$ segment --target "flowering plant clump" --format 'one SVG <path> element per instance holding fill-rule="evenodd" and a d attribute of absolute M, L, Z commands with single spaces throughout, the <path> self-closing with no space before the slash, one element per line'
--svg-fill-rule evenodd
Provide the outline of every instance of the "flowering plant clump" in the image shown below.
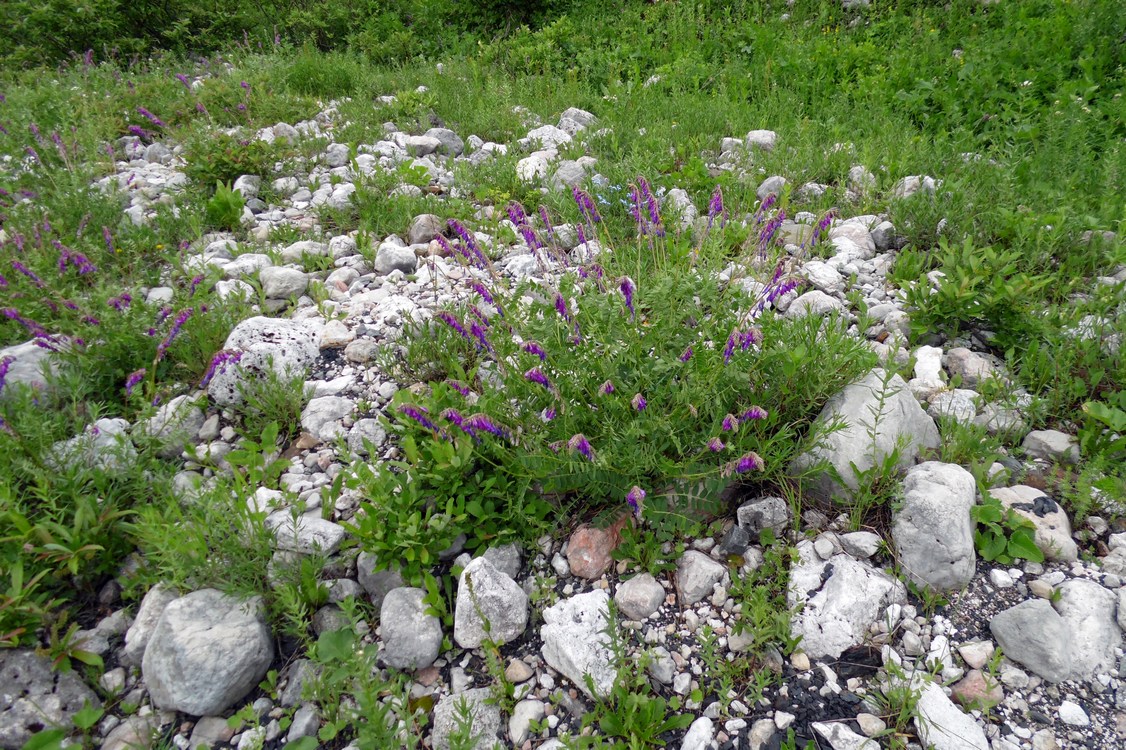
<path fill-rule="evenodd" d="M 540 497 L 629 512 L 637 519 L 660 524 L 692 513 L 699 505 L 718 500 L 724 487 L 738 481 L 777 482 L 801 432 L 830 394 L 858 372 L 866 359 L 840 323 L 819 319 L 786 320 L 770 312 L 772 302 L 797 284 L 782 262 L 756 297 L 735 273 L 724 282 L 702 253 L 672 253 L 669 257 L 693 258 L 678 266 L 626 275 L 601 264 L 632 263 L 623 253 L 596 254 L 577 265 L 546 232 L 534 229 L 523 206 L 513 205 L 506 213 L 517 218 L 526 247 L 558 274 L 551 285 L 510 284 L 481 259 L 465 239 L 452 249 L 469 271 L 464 305 L 438 313 L 433 345 L 413 356 L 440 357 L 440 367 L 451 379 L 432 382 L 429 392 L 399 406 L 398 421 L 413 442 L 470 446 L 474 463 L 536 488 Z M 649 184 L 639 179 L 631 207 L 640 238 L 670 242 Z M 767 209 L 759 219 L 758 249 L 774 258 L 785 256 L 776 242 L 780 213 Z M 603 220 L 585 192 L 575 190 L 575 202 L 586 237 L 594 237 Z M 717 242 L 730 222 L 718 191 L 711 200 L 706 236 Z M 487 415 L 495 429 L 466 431 L 464 413 Z"/>

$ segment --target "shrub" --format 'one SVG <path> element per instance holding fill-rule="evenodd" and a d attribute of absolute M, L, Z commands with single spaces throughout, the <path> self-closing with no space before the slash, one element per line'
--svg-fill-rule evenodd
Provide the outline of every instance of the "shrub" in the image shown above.
<path fill-rule="evenodd" d="M 456 221 L 450 224 L 460 239 L 451 249 L 469 269 L 467 286 L 474 298 L 462 308 L 440 311 L 420 346 L 407 352 L 405 365 L 417 373 L 436 360 L 435 380 L 423 395 L 401 391 L 392 403 L 412 472 L 411 483 L 381 488 L 373 500 L 373 517 L 382 518 L 379 502 L 428 508 L 413 524 L 446 529 L 452 519 L 443 504 L 451 494 L 445 484 L 456 472 L 467 496 L 502 497 L 476 481 L 527 484 L 556 507 L 575 503 L 581 516 L 608 510 L 607 521 L 628 508 L 636 519 L 666 528 L 682 528 L 704 512 L 720 510 L 723 489 L 740 480 L 778 481 L 800 434 L 825 398 L 859 372 L 868 358 L 839 321 L 815 319 L 786 320 L 763 312 L 770 300 L 796 285 L 780 263 L 769 283 L 754 295 L 744 291 L 751 282 L 737 274 L 720 284 L 707 258 L 707 241 L 722 245 L 721 204 L 712 203 L 716 234 L 692 247 L 666 234 L 654 202 L 651 214 L 640 185 L 632 190 L 638 205 L 639 250 L 659 265 L 643 287 L 626 275 L 613 276 L 604 265 L 629 248 L 599 250 L 594 242 L 578 247 L 569 258 L 551 237 L 542 238 L 517 203 L 508 213 L 540 262 L 570 266 L 555 287 L 523 283 L 510 288 L 497 274 L 469 231 Z M 773 242 L 781 219 L 766 212 L 760 215 L 761 248 L 774 259 L 780 248 Z M 586 219 L 578 230 L 594 238 L 601 221 L 588 194 L 574 193 Z M 472 525 L 456 524 L 445 534 L 490 528 L 478 515 Z M 376 550 L 384 565 L 398 562 L 387 550 Z M 426 468 L 439 454 L 451 469 Z M 545 509 L 537 507 L 523 515 L 540 518 Z M 819 363 L 812 377 L 807 364 Z"/>

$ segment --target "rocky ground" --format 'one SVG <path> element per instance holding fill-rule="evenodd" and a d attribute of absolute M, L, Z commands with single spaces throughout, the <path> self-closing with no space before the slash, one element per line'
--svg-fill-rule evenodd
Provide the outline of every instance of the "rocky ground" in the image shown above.
<path fill-rule="evenodd" d="M 340 551 L 359 499 L 346 493 L 324 519 L 320 494 L 347 465 L 335 442 L 339 437 L 360 456 L 370 444 L 386 459 L 396 452 L 377 416 L 400 387 L 375 365 L 376 352 L 467 292 L 464 280 L 474 272 L 441 253 L 446 216 L 416 216 L 406 237 L 379 238 L 373 255 L 362 254 L 354 232 L 275 247 L 269 238 L 282 226 L 315 232 L 319 206 L 346 206 L 363 176 L 407 162 L 428 172 L 435 195 L 458 195 L 454 163 L 480 163 L 515 148 L 525 154 L 516 167 L 519 177 L 555 190 L 587 180 L 604 185 L 593 159 L 560 160 L 560 145 L 600 135 L 594 114 L 567 109 L 553 126 L 530 121 L 527 137 L 512 145 L 487 143 L 440 128 L 412 135 L 387 125 L 385 139 L 357 148 L 334 142 L 296 173 L 268 177 L 276 203 L 258 200 L 262 176 L 243 176 L 246 239 L 209 235 L 187 249 L 187 268 L 222 268 L 219 295 L 255 293 L 246 280 L 256 278 L 267 300 L 261 315 L 239 323 L 225 345 L 242 356 L 199 393 L 173 400 L 146 424 L 104 419 L 58 449 L 114 469 L 128 465 L 128 435 L 138 430 L 162 436 L 185 463 L 176 485 L 190 499 L 236 445 L 231 410 L 239 407 L 239 382 L 267 369 L 308 371 L 312 394 L 283 484 L 307 509 L 295 521 L 281 493 L 261 488 L 254 496 L 276 538 L 278 560 L 317 551 L 330 557 L 330 602 L 313 619 L 318 633 L 335 629 L 344 599 L 363 597 L 380 613 L 363 638 L 378 646 L 382 665 L 412 673 L 411 696 L 434 701 L 426 746 L 448 748 L 456 701 L 471 705 L 480 747 L 562 748 L 613 684 L 611 633 L 645 669 L 656 694 L 681 697 L 692 724 L 663 736 L 659 744 L 685 748 L 777 748 L 792 729 L 800 747 L 872 750 L 906 738 L 907 747 L 995 750 L 1122 747 L 1126 740 L 1126 526 L 1094 516 L 1074 530 L 1065 509 L 1037 488 L 1053 463 L 1078 460 L 1075 438 L 1055 431 L 1028 432 L 1021 413 L 1030 398 L 1010 386 L 1003 401 L 985 403 L 976 389 L 988 379 L 1007 376 L 977 336 L 905 349 L 909 314 L 886 278 L 899 242 L 895 227 L 878 215 L 839 217 L 829 230 L 830 257 L 803 262 L 804 285 L 774 303 L 787 316 L 839 314 L 858 321 L 854 291 L 867 307 L 866 328 L 852 327 L 889 363 L 915 362 L 907 380 L 878 369 L 833 397 L 819 419 L 847 422 L 817 454 L 839 469 L 871 466 L 871 434 L 881 449 L 904 445 L 902 499 L 884 538 L 870 531 L 847 532 L 847 520 L 821 511 L 841 488 L 826 476 L 796 526 L 779 498 L 746 498 L 716 536 L 695 539 L 664 578 L 640 575 L 609 557 L 612 534 L 588 527 L 533 549 L 495 548 L 475 559 L 451 549 L 448 561 L 462 568 L 451 632 L 425 611 L 424 592 L 373 566 L 373 557 Z M 187 592 L 154 587 L 138 605 L 124 606 L 111 584 L 100 599 L 106 615 L 82 637 L 106 662 L 97 689 L 122 698 L 95 728 L 96 744 L 108 750 L 165 738 L 178 748 L 273 747 L 316 734 L 322 719 L 301 693 L 314 668 L 300 653 L 280 653 L 260 606 L 210 590 Z M 708 672 L 748 651 L 752 645 L 734 626 L 744 605 L 731 596 L 735 580 L 764 564 L 763 528 L 771 528 L 797 546 L 787 594 L 800 649 L 787 658 L 773 651 L 755 668 L 782 674 L 758 696 L 744 673 L 728 695 L 709 691 Z M 939 416 L 1014 435 L 1012 456 L 992 467 L 993 496 L 1032 522 L 1046 562 L 996 566 L 977 559 L 969 509 L 979 500 L 975 479 L 964 467 L 928 460 L 940 445 Z M 0 652 L 0 747 L 16 749 L 47 724 L 67 725 L 83 703 L 100 697 L 74 674 L 57 675 L 32 651 Z M 102 183 L 129 196 L 126 215 L 142 223 L 186 183 L 179 146 L 126 138 L 117 143 L 117 172 Z M 753 175 L 754 154 L 785 136 L 753 130 L 744 139 L 724 138 L 711 166 Z M 480 233 L 500 272 L 516 280 L 550 275 L 523 245 Z M 506 715 L 489 701 L 493 681 L 481 646 L 487 636 L 500 647 L 515 703 Z M 261 130 L 257 139 L 332 137 L 339 120 L 331 106 L 311 121 Z M 45 351 L 24 345 L 0 353 L 16 357 L 8 380 L 34 382 Z M 663 196 L 663 209 L 688 226 L 701 219 L 685 193 L 674 190 Z M 792 248 L 808 236 L 818 217 L 800 213 L 780 229 Z M 894 186 L 896 198 L 941 188 L 936 179 L 917 175 Z M 908 720 L 897 725 L 886 698 L 898 688 L 914 697 Z M 573 226 L 554 229 L 576 256 L 599 252 L 595 243 L 579 244 Z M 848 176 L 854 193 L 875 189 L 872 173 L 858 165 Z M 948 601 L 929 608 L 906 584 L 947 592 Z M 249 704 L 259 723 L 232 728 L 225 719 Z M 270 668 L 280 673 L 276 700 L 257 687 Z M 768 176 L 758 191 L 763 200 L 783 187 L 784 177 Z M 331 258 L 332 271 L 306 271 L 312 256 Z M 1122 284 L 1126 269 L 1109 269 L 1099 283 Z M 170 299 L 171 288 L 153 288 L 148 300 Z M 309 295 L 312 284 L 324 288 L 319 304 Z M 713 635 L 718 657 L 703 650 Z M 798 194 L 826 189 L 810 182 Z"/>

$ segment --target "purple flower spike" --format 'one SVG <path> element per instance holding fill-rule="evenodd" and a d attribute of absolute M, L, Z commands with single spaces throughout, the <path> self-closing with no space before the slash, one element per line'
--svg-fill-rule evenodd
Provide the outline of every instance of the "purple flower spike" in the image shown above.
<path fill-rule="evenodd" d="M 614 394 L 615 388 L 611 380 L 607 379 L 609 380 L 604 381 L 599 388 L 599 393 L 603 395 Z"/>
<path fill-rule="evenodd" d="M 723 431 L 733 431 L 737 430 L 739 422 L 735 416 L 729 413 L 722 419 L 721 427 Z"/>
<path fill-rule="evenodd" d="M 562 295 L 557 292 L 555 296 L 554 303 L 555 309 L 559 315 L 569 322 L 571 321 L 571 316 L 566 301 Z"/>
<path fill-rule="evenodd" d="M 125 392 L 127 396 L 131 396 L 134 389 L 144 378 L 146 374 L 146 368 L 141 368 L 128 376 L 125 382 Z"/>
<path fill-rule="evenodd" d="M 707 449 L 712 452 L 720 452 L 724 450 L 726 446 L 719 437 L 714 437 L 707 442 Z"/>
<path fill-rule="evenodd" d="M 768 416 L 768 412 L 760 406 L 755 406 L 749 407 L 739 418 L 739 422 L 745 422 L 751 420 L 757 420 L 764 419 Z"/>
<path fill-rule="evenodd" d="M 190 82 L 188 78 L 185 74 L 180 73 L 176 74 L 175 73 L 175 77 L 187 90 L 191 90 Z"/>
<path fill-rule="evenodd" d="M 6 377 L 11 364 L 15 361 L 15 357 L 7 356 L 0 359 L 0 391 L 2 391 L 4 386 Z"/>
<path fill-rule="evenodd" d="M 523 351 L 538 357 L 542 361 L 546 361 L 546 352 L 538 342 L 534 341 L 528 341 L 523 344 Z"/>
<path fill-rule="evenodd" d="M 459 381 L 450 379 L 446 381 L 449 386 L 463 396 L 468 397 L 470 393 L 470 389 L 465 385 Z"/>
<path fill-rule="evenodd" d="M 157 354 L 157 360 L 162 360 L 167 350 L 172 344 L 181 331 L 182 327 L 194 312 L 193 308 L 185 308 L 176 318 L 168 333 L 165 338 L 158 347 Z"/>
<path fill-rule="evenodd" d="M 538 368 L 531 368 L 524 373 L 524 378 L 530 382 L 538 384 L 552 391 L 553 387 L 547 376 Z"/>
<path fill-rule="evenodd" d="M 725 365 L 729 363 L 734 352 L 737 336 L 737 332 L 733 331 L 730 335 L 728 339 L 723 353 L 723 357 Z"/>
<path fill-rule="evenodd" d="M 213 358 L 205 375 L 200 384 L 201 388 L 207 386 L 215 375 L 223 373 L 229 364 L 237 363 L 241 358 L 242 352 L 235 350 L 220 350 Z"/>
<path fill-rule="evenodd" d="M 430 420 L 428 410 L 424 407 L 407 403 L 399 406 L 398 410 L 401 415 L 417 423 L 427 429 L 440 433 L 442 431 Z"/>
<path fill-rule="evenodd" d="M 634 485 L 629 491 L 626 497 L 626 501 L 637 519 L 640 520 L 642 516 L 642 507 L 646 496 L 646 492 L 638 486 Z"/>
<path fill-rule="evenodd" d="M 708 227 L 710 228 L 715 220 L 719 219 L 721 228 L 725 225 L 728 214 L 724 205 L 722 187 L 717 185 L 709 202 L 708 219 Z"/>
<path fill-rule="evenodd" d="M 496 303 L 494 298 L 487 288 L 481 283 L 478 281 L 474 280 L 469 282 L 469 286 L 487 303 L 496 306 Z"/>
<path fill-rule="evenodd" d="M 479 413 L 470 416 L 464 420 L 463 427 L 469 430 L 486 432 L 505 439 L 509 439 L 509 432 L 486 415 Z"/>
<path fill-rule="evenodd" d="M 594 202 L 588 193 L 587 193 L 576 186 L 572 188 L 572 194 L 575 201 L 579 208 L 581 213 L 585 220 L 590 222 L 592 225 L 601 222 L 601 217 Z"/>
<path fill-rule="evenodd" d="M 438 313 L 437 317 L 447 325 L 466 339 L 470 341 L 470 336 L 464 327 L 453 314 L 447 311 L 443 311 Z"/>
<path fill-rule="evenodd" d="M 568 448 L 573 452 L 577 452 L 589 460 L 594 461 L 593 449 L 587 438 L 582 433 L 577 433 L 570 438 L 567 443 Z"/>
<path fill-rule="evenodd" d="M 547 407 L 541 414 L 541 418 L 545 423 L 553 421 L 557 415 L 556 409 L 553 407 Z"/>
<path fill-rule="evenodd" d="M 165 123 L 152 113 L 143 107 L 138 107 L 137 112 L 158 127 L 166 127 L 166 123 Z"/>
<path fill-rule="evenodd" d="M 473 337 L 480 348 L 489 352 L 493 352 L 493 348 L 487 337 L 486 331 L 482 325 L 474 321 L 470 326 L 470 333 Z"/>
<path fill-rule="evenodd" d="M 471 434 L 473 433 L 465 427 L 465 418 L 457 409 L 449 408 L 440 413 L 442 417 L 456 426 Z"/>
<path fill-rule="evenodd" d="M 682 353 L 678 358 L 682 362 L 688 362 L 692 357 L 694 353 L 693 348 L 689 345 Z"/>
<path fill-rule="evenodd" d="M 626 306 L 629 309 L 631 321 L 635 316 L 635 311 L 633 303 L 633 299 L 635 288 L 633 281 L 628 277 L 622 277 L 619 282 L 619 288 L 624 298 Z"/>
<path fill-rule="evenodd" d="M 765 465 L 761 457 L 756 452 L 749 452 L 738 459 L 734 468 L 735 473 L 745 473 L 753 470 L 758 471 L 763 470 Z"/>
<path fill-rule="evenodd" d="M 643 411 L 647 406 L 647 402 L 643 395 L 638 393 L 631 399 L 631 404 L 634 409 L 638 411 Z"/>
<path fill-rule="evenodd" d="M 42 288 L 46 285 L 39 277 L 22 263 L 13 259 L 11 262 L 11 266 L 14 270 L 28 278 L 37 288 Z"/>

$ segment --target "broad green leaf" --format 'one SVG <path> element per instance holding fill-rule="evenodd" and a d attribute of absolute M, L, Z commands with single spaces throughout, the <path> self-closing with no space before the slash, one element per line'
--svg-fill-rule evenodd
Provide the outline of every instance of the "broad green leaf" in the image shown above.
<path fill-rule="evenodd" d="M 1013 532 L 1009 540 L 1008 547 L 1008 552 L 1015 557 L 1029 560 L 1035 562 L 1043 562 L 1044 558 L 1044 553 L 1036 544 L 1032 535 L 1028 531 L 1022 530 L 1018 530 Z"/>

